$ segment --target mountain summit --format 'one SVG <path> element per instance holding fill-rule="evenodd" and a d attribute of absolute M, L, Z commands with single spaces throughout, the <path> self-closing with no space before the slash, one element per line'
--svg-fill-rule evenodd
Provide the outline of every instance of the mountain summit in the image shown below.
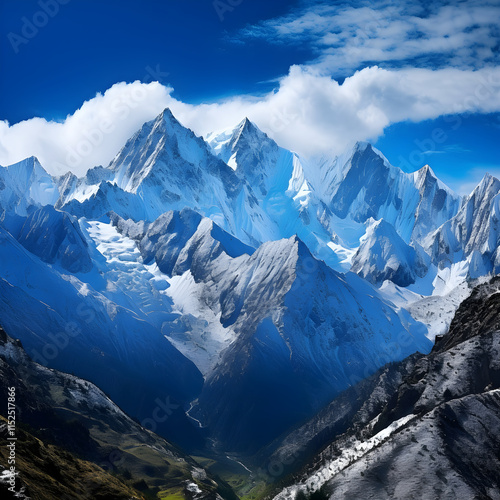
<path fill-rule="evenodd" d="M 368 143 L 359 143 L 336 158 L 305 158 L 280 146 L 247 118 L 229 130 L 201 138 L 185 127 L 166 109 L 132 136 L 108 166 L 96 166 L 80 179 L 70 173 L 56 179 L 48 175 L 34 157 L 0 169 L 0 324 L 21 340 L 32 359 L 53 369 L 73 372 L 97 385 L 134 418 L 154 424 L 155 431 L 185 447 L 191 453 L 205 452 L 216 459 L 238 456 L 231 466 L 264 452 L 296 426 L 313 418 L 332 401 L 343 401 L 339 416 L 362 408 L 345 395 L 386 365 L 411 359 L 430 352 L 435 334 L 444 332 L 475 281 L 499 271 L 499 180 L 487 176 L 471 195 L 462 199 L 443 184 L 428 165 L 413 173 L 402 172 Z M 173 411 L 163 421 L 153 419 L 169 400 Z M 375 420 L 377 402 L 365 411 Z"/>

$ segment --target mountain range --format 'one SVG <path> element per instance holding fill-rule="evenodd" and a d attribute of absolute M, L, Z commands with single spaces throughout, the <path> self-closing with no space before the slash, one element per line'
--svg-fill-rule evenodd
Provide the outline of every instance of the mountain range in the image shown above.
<path fill-rule="evenodd" d="M 461 302 L 469 296 L 473 288 L 497 273 L 500 265 L 499 241 L 500 181 L 487 175 L 469 196 L 461 197 L 439 180 L 428 165 L 411 174 L 391 165 L 384 155 L 368 143 L 359 143 L 336 158 L 305 158 L 280 146 L 246 118 L 232 129 L 199 137 L 183 126 L 168 109 L 135 133 L 107 167 L 97 166 L 80 179 L 71 173 L 53 178 L 34 157 L 0 169 L 0 323 L 9 335 L 20 340 L 32 362 L 82 378 L 103 390 L 124 412 L 191 455 L 211 457 L 245 473 L 272 459 L 297 427 L 311 439 L 307 446 L 315 469 L 325 462 L 314 445 L 343 429 L 364 411 L 356 432 L 329 446 L 348 450 L 354 463 L 367 441 L 377 447 L 401 428 L 422 425 L 409 401 L 417 395 L 413 389 L 402 393 L 405 411 L 381 408 L 380 391 L 391 395 L 426 360 L 441 359 L 433 340 L 447 331 Z M 345 467 L 332 463 L 325 488 L 337 488 L 334 475 Z M 292 494 L 311 493 L 306 472 Z M 168 408 L 168 419 L 153 419 L 161 408 Z M 344 415 L 342 423 L 330 422 L 332 413 Z M 300 426 L 323 427 L 320 440 L 317 432 Z M 323 424 L 306 424 L 323 415 Z M 363 400 L 353 396 L 362 390 Z"/>

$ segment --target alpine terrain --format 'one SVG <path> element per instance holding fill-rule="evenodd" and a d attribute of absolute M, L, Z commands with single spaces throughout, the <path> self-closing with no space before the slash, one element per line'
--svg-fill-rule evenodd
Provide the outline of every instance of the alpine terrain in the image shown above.
<path fill-rule="evenodd" d="M 95 166 L 80 178 L 70 172 L 55 178 L 34 157 L 0 168 L 0 327 L 0 368 L 5 387 L 16 387 L 19 442 L 18 493 L 26 498 L 53 498 L 56 490 L 71 498 L 319 498 L 500 498 L 499 442 L 498 275 L 500 268 L 500 181 L 488 174 L 468 197 L 459 196 L 438 179 L 428 164 L 411 173 L 394 166 L 372 144 L 358 143 L 337 157 L 304 157 L 279 145 L 246 117 L 232 128 L 197 137 L 167 109 L 136 131 L 107 167 Z M 3 447 L 1 488 L 8 486 L 7 456 Z"/>

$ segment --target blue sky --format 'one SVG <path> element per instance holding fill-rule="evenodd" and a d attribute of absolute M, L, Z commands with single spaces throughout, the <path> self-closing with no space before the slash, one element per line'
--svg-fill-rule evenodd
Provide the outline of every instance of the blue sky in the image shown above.
<path fill-rule="evenodd" d="M 86 100 L 107 89 L 117 82 L 150 81 L 151 69 L 159 68 L 161 83 L 173 85 L 177 98 L 194 103 L 209 101 L 236 94 L 267 92 L 276 84 L 268 81 L 287 73 L 290 65 L 312 58 L 312 51 L 306 47 L 274 46 L 271 55 L 266 41 L 256 39 L 239 44 L 228 39 L 249 24 L 287 12 L 295 2 L 279 0 L 245 0 L 235 7 L 223 0 L 220 7 L 209 0 L 140 0 L 70 0 L 66 5 L 59 5 L 59 11 L 26 43 L 13 37 L 14 44 L 6 37 L 10 32 L 22 36 L 23 16 L 32 21 L 35 14 L 41 10 L 39 0 L 2 0 L 0 21 L 2 26 L 2 73 L 12 75 L 0 81 L 2 118 L 15 122 L 35 116 L 60 119 L 73 112 Z M 236 4 L 240 0 L 228 0 Z"/>
<path fill-rule="evenodd" d="M 499 175 L 500 89 L 499 40 L 500 1 L 468 0 L 449 2 L 334 1 L 188 0 L 153 1 L 109 0 L 2 0 L 0 7 L 1 48 L 0 59 L 0 164 L 8 164 L 35 153 L 50 172 L 57 174 L 69 169 L 79 173 L 98 163 L 105 164 L 139 125 L 169 105 L 179 120 L 200 134 L 234 125 L 246 115 L 281 144 L 306 155 L 338 153 L 356 140 L 370 140 L 396 165 L 410 171 L 428 162 L 443 180 L 464 193 L 487 171 Z M 116 102 L 126 103 L 128 112 L 113 115 Z M 103 116 L 113 119 L 113 131 L 104 130 Z M 93 138 L 95 143 L 88 154 L 82 146 Z"/>

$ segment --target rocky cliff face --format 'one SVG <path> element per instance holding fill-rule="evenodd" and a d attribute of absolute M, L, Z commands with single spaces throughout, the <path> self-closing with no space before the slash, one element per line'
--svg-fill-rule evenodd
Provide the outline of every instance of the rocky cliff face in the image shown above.
<path fill-rule="evenodd" d="M 500 498 L 500 460 L 498 456 L 500 440 L 500 334 L 498 322 L 500 281 L 495 279 L 477 288 L 470 298 L 464 301 L 458 310 L 448 334 L 438 341 L 432 352 L 427 356 L 411 357 L 392 368 L 386 368 L 379 374 L 370 394 L 359 409 L 348 415 L 349 424 L 333 429 L 342 404 L 349 408 L 349 401 L 337 399 L 316 419 L 307 424 L 311 438 L 330 428 L 335 436 L 323 441 L 321 450 L 293 480 L 293 484 L 278 494 L 277 498 L 296 498 L 316 494 L 334 499 L 374 498 L 382 499 L 433 498 Z M 294 441 L 292 433 L 282 445 L 281 452 Z M 369 380 L 360 385 L 359 391 L 365 391 Z M 393 384 L 387 384 L 388 373 L 392 373 Z"/>

